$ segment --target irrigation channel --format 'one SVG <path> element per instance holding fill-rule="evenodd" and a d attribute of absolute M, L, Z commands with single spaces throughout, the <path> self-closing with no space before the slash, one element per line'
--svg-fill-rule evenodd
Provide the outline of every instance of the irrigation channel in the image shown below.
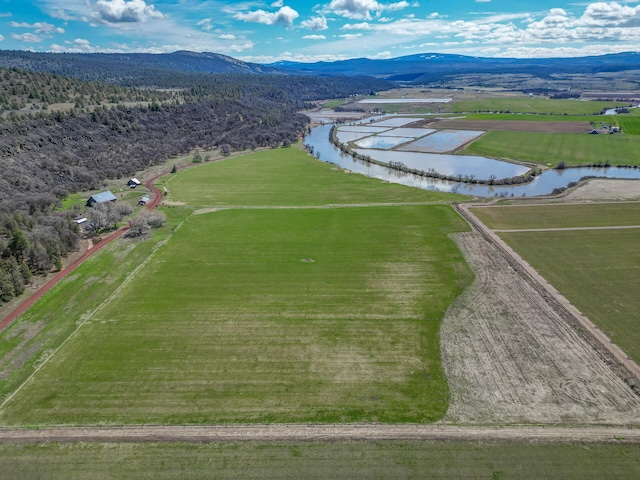
<path fill-rule="evenodd" d="M 555 188 L 565 188 L 571 183 L 586 177 L 594 177 L 624 179 L 640 179 L 640 169 L 635 169 L 615 167 L 590 167 L 568 168 L 561 170 L 548 170 L 538 176 L 530 183 L 508 186 L 475 184 L 445 181 L 411 174 L 377 164 L 364 162 L 344 153 L 330 142 L 329 136 L 332 125 L 324 125 L 313 128 L 305 138 L 304 143 L 312 147 L 315 156 L 321 160 L 351 171 L 387 181 L 423 189 L 466 194 L 482 197 L 505 196 L 537 196 L 551 194 Z M 387 155 L 392 155 L 394 151 L 380 151 Z M 422 155 L 417 152 L 413 155 Z M 410 152 L 399 152 L 405 154 Z"/>

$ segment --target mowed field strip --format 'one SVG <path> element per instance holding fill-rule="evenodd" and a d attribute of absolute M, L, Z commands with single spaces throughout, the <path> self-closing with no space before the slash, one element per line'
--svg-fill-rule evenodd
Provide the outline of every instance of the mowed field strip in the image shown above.
<path fill-rule="evenodd" d="M 473 276 L 449 234 L 469 229 L 449 205 L 422 205 L 445 198 L 443 194 L 419 191 L 343 173 L 292 148 L 247 157 L 213 164 L 177 174 L 168 183 L 174 204 L 194 194 L 191 181 L 235 175 L 253 185 L 274 185 L 242 192 L 243 186 L 198 186 L 204 197 L 191 199 L 192 205 L 286 205 L 275 209 L 238 208 L 189 217 L 153 255 L 127 285 L 110 298 L 40 370 L 2 407 L 2 423 L 14 425 L 163 423 L 172 424 L 260 422 L 428 422 L 443 417 L 448 406 L 448 389 L 440 361 L 439 328 L 446 309 L 470 282 Z M 286 189 L 281 162 L 295 179 L 298 168 L 310 172 L 289 209 L 279 195 Z M 388 200 L 414 205 L 331 208 L 315 208 L 321 200 L 333 206 L 356 199 L 361 203 Z M 344 185 L 333 194 L 312 185 L 330 184 L 325 175 Z M 173 206 L 167 209 L 171 217 L 187 217 L 194 208 Z M 237 170 L 251 172 L 244 176 L 227 169 L 238 159 Z M 209 194 L 219 190 L 223 202 Z"/>
<path fill-rule="evenodd" d="M 640 286 L 640 252 L 637 247 L 640 232 L 635 228 L 624 229 L 619 227 L 640 226 L 640 203 L 624 203 L 583 204 L 571 205 L 501 206 L 475 208 L 471 210 L 490 227 L 594 323 L 615 343 L 621 347 L 637 364 L 640 360 L 640 328 L 638 324 L 638 313 L 640 309 L 640 298 L 637 293 Z M 560 225 L 578 228 L 574 230 L 559 229 Z"/>

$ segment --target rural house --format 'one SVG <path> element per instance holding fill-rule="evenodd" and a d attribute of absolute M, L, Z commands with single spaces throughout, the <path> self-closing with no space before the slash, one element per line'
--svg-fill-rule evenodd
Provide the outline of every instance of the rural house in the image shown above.
<path fill-rule="evenodd" d="M 150 201 L 150 197 L 148 196 L 144 196 L 139 200 L 138 205 L 140 206 L 145 205 Z"/>
<path fill-rule="evenodd" d="M 130 188 L 135 188 L 140 185 L 141 185 L 141 183 L 138 179 L 134 177 L 135 178 L 130 179 L 127 184 Z"/>
<path fill-rule="evenodd" d="M 94 204 L 99 203 L 115 202 L 116 198 L 114 194 L 110 191 L 107 191 L 92 195 L 87 201 L 86 205 L 91 208 Z"/>

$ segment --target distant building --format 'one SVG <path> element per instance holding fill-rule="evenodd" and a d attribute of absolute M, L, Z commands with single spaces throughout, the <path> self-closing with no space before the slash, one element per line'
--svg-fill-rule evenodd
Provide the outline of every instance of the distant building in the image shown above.
<path fill-rule="evenodd" d="M 110 191 L 107 191 L 92 195 L 87 201 L 86 206 L 91 207 L 96 204 L 106 203 L 110 202 L 114 202 L 117 200 L 114 194 Z"/>
<path fill-rule="evenodd" d="M 145 196 L 141 198 L 138 203 L 139 206 L 145 205 L 150 201 L 150 197 L 149 196 Z"/>
<path fill-rule="evenodd" d="M 136 188 L 137 186 L 141 185 L 141 183 L 137 178 L 133 178 L 128 181 L 127 186 L 129 186 L 131 188 Z"/>

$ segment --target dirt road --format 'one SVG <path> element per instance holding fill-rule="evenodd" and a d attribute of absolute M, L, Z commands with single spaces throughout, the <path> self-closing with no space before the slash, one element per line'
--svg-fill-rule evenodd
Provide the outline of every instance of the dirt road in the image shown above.
<path fill-rule="evenodd" d="M 467 426 L 359 424 L 333 425 L 311 425 L 289 424 L 283 425 L 178 426 L 79 427 L 35 429 L 20 429 L 0 428 L 0 442 L 210 442 L 263 442 L 286 441 L 303 442 L 369 441 L 409 440 L 414 441 L 503 441 L 561 443 L 595 442 L 600 443 L 640 443 L 640 429 L 595 427 L 579 428 L 518 426 L 514 427 L 483 427 Z"/>

